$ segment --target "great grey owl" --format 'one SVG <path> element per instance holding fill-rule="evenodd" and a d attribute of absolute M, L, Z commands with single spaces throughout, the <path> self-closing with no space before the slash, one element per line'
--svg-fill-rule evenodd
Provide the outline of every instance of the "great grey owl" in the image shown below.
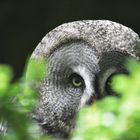
<path fill-rule="evenodd" d="M 39 105 L 34 109 L 32 117 L 42 126 L 43 132 L 58 138 L 67 138 L 75 126 L 76 120 L 76 115 L 79 110 L 86 105 L 93 103 L 95 99 L 100 99 L 107 95 L 117 95 L 112 90 L 109 83 L 112 76 L 117 73 L 128 73 L 124 65 L 126 58 L 131 57 L 139 60 L 140 53 L 139 44 L 140 40 L 138 35 L 134 31 L 129 28 L 117 23 L 111 21 L 105 20 L 83 20 L 64 24 L 56 28 L 48 33 L 37 46 L 32 55 L 31 58 L 36 59 L 40 61 L 45 58 L 48 62 L 48 73 L 46 77 L 42 80 L 40 85 L 38 88 L 40 99 Z"/>
<path fill-rule="evenodd" d="M 111 21 L 105 20 L 83 20 L 64 24 L 56 28 L 47 34 L 42 40 L 36 48 L 33 53 L 31 57 L 35 59 L 40 60 L 47 57 L 48 63 L 48 76 L 44 78 L 39 88 L 40 102 L 39 106 L 34 110 L 33 118 L 39 122 L 45 132 L 56 137 L 67 137 L 71 131 L 75 126 L 75 117 L 77 113 L 83 106 L 91 104 L 95 99 L 99 99 L 107 95 L 117 95 L 111 89 L 109 82 L 113 74 L 120 73 L 128 73 L 124 65 L 126 58 L 131 57 L 139 60 L 140 53 L 138 45 L 140 41 L 139 37 L 134 31 L 129 28 L 117 23 Z"/>

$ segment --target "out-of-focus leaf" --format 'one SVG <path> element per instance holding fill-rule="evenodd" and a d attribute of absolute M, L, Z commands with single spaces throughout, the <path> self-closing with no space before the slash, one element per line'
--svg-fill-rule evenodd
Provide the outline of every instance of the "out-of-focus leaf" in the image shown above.
<path fill-rule="evenodd" d="M 21 92 L 23 93 L 18 96 L 21 106 L 22 105 L 24 107 L 22 111 L 28 113 L 26 112 L 31 112 L 34 107 L 37 106 L 38 102 L 38 95 L 35 90 L 32 89 L 26 86 L 24 90 L 24 92 Z"/>
<path fill-rule="evenodd" d="M 117 97 L 105 97 L 105 98 L 101 100 L 96 102 L 96 107 L 91 107 L 93 106 L 81 110 L 78 116 L 78 122 L 76 130 L 74 134 L 73 135 L 72 140 L 125 140 L 136 140 L 140 139 L 140 107 L 140 63 L 133 60 L 131 60 L 127 65 L 127 66 L 129 73 L 128 75 L 124 74 L 119 74 L 113 78 L 112 83 L 113 87 L 112 87 L 114 92 L 115 90 L 121 96 Z"/>
<path fill-rule="evenodd" d="M 48 67 L 47 65 L 48 63 L 46 59 L 37 60 L 35 59 L 30 59 L 30 61 L 29 61 L 26 73 L 26 82 L 30 84 L 34 82 L 35 81 L 39 81 L 46 77 L 47 75 L 47 68 L 48 70 L 47 66 Z"/>
<path fill-rule="evenodd" d="M 12 70 L 11 67 L 10 67 L 6 65 L 2 65 L 1 63 L 0 68 L 0 96 L 2 96 L 2 93 L 6 91 L 9 85 L 9 83 L 13 76 L 12 74 Z"/>

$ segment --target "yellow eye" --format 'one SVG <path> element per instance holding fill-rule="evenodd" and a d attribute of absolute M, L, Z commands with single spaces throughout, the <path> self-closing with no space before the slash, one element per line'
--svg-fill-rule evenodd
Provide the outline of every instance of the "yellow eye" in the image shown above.
<path fill-rule="evenodd" d="M 76 87 L 80 87 L 82 84 L 81 80 L 77 78 L 73 78 L 72 81 L 73 86 Z"/>
<path fill-rule="evenodd" d="M 71 75 L 70 78 L 71 84 L 76 88 L 82 87 L 84 82 L 83 83 L 83 78 L 79 75 L 75 73 Z"/>

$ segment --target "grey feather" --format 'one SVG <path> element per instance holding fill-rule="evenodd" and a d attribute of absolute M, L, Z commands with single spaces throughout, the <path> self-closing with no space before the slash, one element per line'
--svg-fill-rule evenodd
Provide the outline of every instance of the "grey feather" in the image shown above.
<path fill-rule="evenodd" d="M 61 25 L 50 32 L 46 35 L 38 45 L 35 50 L 32 56 L 33 57 L 48 57 L 55 49 L 59 47 L 64 43 L 71 40 L 83 40 L 89 44 L 93 47 L 100 53 L 103 51 L 109 51 L 112 49 L 119 49 L 128 53 L 132 55 L 136 55 L 135 49 L 134 48 L 139 40 L 139 36 L 131 29 L 118 23 L 106 20 L 82 20 L 84 21 L 79 21 L 67 23 Z"/>
<path fill-rule="evenodd" d="M 133 30 L 118 23 L 106 20 L 83 20 L 64 24 L 56 28 L 47 34 L 38 45 L 32 54 L 32 58 L 41 60 L 43 58 L 47 58 L 49 63 L 48 64 L 48 77 L 45 77 L 39 89 L 40 99 L 40 105 L 35 109 L 33 117 L 36 121 L 37 120 L 42 127 L 44 132 L 55 137 L 60 138 L 67 138 L 75 126 L 76 120 L 76 115 L 79 110 L 84 106 L 89 104 L 93 102 L 94 98 L 101 98 L 107 95 L 113 95 L 106 87 L 107 81 L 112 74 L 119 73 L 123 73 L 127 72 L 124 65 L 126 58 L 131 57 L 139 60 L 140 54 L 139 44 L 140 40 L 138 35 Z M 70 77 L 75 73 L 82 78 L 84 85 L 78 88 L 74 88 L 71 84 Z"/>
<path fill-rule="evenodd" d="M 36 120 L 40 125 L 44 134 L 49 134 L 57 139 L 68 138 L 70 133 L 75 128 L 76 122 L 76 115 L 79 110 L 85 106 L 93 103 L 95 98 L 99 99 L 107 95 L 116 95 L 106 87 L 108 87 L 107 83 L 111 76 L 116 73 L 127 73 L 124 63 L 128 57 L 134 58 L 139 60 L 140 55 L 140 51 L 139 46 L 140 40 L 138 34 L 133 31 L 133 30 L 118 23 L 106 20 L 85 20 L 81 21 L 77 21 L 61 25 L 48 33 L 42 40 L 35 49 L 31 57 L 31 58 L 36 59 L 41 61 L 44 58 L 48 60 L 48 75 L 42 80 L 38 90 L 40 96 L 40 100 L 39 104 L 34 110 L 32 114 L 32 118 Z M 80 81 L 80 86 L 76 87 L 73 83 L 73 81 L 78 83 L 78 85 Z"/>

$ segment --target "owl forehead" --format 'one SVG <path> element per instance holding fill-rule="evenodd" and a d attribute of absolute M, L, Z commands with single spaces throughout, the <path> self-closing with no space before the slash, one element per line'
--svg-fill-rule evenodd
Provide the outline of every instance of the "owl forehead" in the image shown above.
<path fill-rule="evenodd" d="M 90 47 L 87 43 L 83 42 L 79 41 L 81 42 L 71 42 L 64 44 L 55 51 L 51 55 L 48 60 L 49 60 L 49 68 L 51 69 L 51 73 L 53 71 L 61 71 L 69 69 L 74 70 L 76 67 L 81 68 L 85 68 L 85 67 L 90 71 L 95 71 L 93 70 L 97 69 L 98 57 L 96 51 L 93 47 Z"/>
<path fill-rule="evenodd" d="M 48 33 L 37 46 L 32 55 L 33 58 L 41 58 L 45 57 L 49 58 L 50 54 L 54 52 L 57 47 L 58 49 L 61 45 L 59 44 L 66 42 L 70 40 L 78 40 L 80 39 L 85 41 L 92 46 L 96 48 L 99 53 L 103 51 L 109 51 L 113 49 L 114 50 L 115 49 L 125 51 L 129 54 L 134 55 L 134 52 L 136 44 L 140 41 L 139 36 L 134 31 L 129 28 L 122 25 L 121 24 L 106 20 L 85 20 L 83 21 L 78 21 L 67 23 L 64 24 L 57 27 Z"/>

